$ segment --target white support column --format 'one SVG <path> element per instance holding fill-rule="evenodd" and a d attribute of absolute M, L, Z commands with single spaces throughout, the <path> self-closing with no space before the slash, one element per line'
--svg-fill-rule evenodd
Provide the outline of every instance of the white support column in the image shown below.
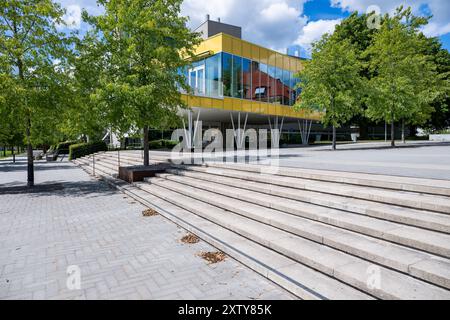
<path fill-rule="evenodd" d="M 194 125 L 193 116 L 193 111 L 189 110 L 187 115 L 188 117 L 187 121 L 188 121 L 187 127 L 187 130 L 184 118 L 183 116 L 182 120 L 184 131 L 185 145 L 187 149 L 191 149 L 195 148 L 193 139 L 196 137 L 198 129 L 199 120 L 201 112 L 200 110 L 198 111 L 197 118 L 195 123 Z"/>
<path fill-rule="evenodd" d="M 241 114 L 239 111 L 238 116 L 238 124 L 237 122 L 238 127 L 237 130 L 234 121 L 233 115 L 230 111 L 230 116 L 233 129 L 234 133 L 235 142 L 238 149 L 243 149 L 245 146 L 245 136 L 246 128 L 248 120 L 248 112 L 246 115 L 244 125 L 242 129 L 241 128 Z"/>
<path fill-rule="evenodd" d="M 305 119 L 302 125 L 301 120 L 298 120 L 299 129 L 301 136 L 303 145 L 308 145 L 313 121 Z"/>
<path fill-rule="evenodd" d="M 283 128 L 284 124 L 284 117 L 282 117 L 281 122 L 280 124 L 279 119 L 277 115 L 274 120 L 273 126 L 272 127 L 272 122 L 270 117 L 268 117 L 269 126 L 271 131 L 271 137 L 272 147 L 275 146 L 279 147 L 279 145 Z"/>

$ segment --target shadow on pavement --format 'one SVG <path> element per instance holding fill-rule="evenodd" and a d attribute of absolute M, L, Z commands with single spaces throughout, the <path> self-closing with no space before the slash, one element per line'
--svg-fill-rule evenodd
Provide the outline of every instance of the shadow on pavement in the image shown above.
<path fill-rule="evenodd" d="M 19 182 L 14 182 L 5 186 L 0 186 L 0 195 L 15 194 L 26 194 L 30 196 L 49 196 L 54 195 L 76 197 L 94 197 L 107 195 L 117 193 L 117 191 L 105 183 L 97 181 L 82 181 L 78 182 L 56 181 L 52 181 L 46 183 L 38 184 L 31 188 L 23 185 L 17 185 Z"/>
<path fill-rule="evenodd" d="M 77 169 L 72 164 L 68 163 L 50 164 L 52 163 L 46 164 L 48 163 L 35 163 L 35 171 L 59 170 L 70 169 Z M 0 163 L 0 173 L 4 172 L 25 171 L 27 170 L 27 163 L 25 162 L 22 162 L 18 163 Z"/>

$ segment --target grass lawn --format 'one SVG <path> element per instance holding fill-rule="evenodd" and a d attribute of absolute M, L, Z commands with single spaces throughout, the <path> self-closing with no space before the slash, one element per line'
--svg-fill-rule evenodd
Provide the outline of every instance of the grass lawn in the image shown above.
<path fill-rule="evenodd" d="M 6 156 L 3 150 L 1 150 L 0 153 L 0 159 L 5 158 L 11 156 L 11 151 L 9 150 L 6 151 Z"/>
<path fill-rule="evenodd" d="M 8 157 L 12 156 L 12 152 L 9 150 L 6 151 L 6 157 L 3 150 L 1 151 L 0 152 L 0 159 L 8 158 Z M 17 152 L 16 155 L 17 156 L 18 156 Z"/>

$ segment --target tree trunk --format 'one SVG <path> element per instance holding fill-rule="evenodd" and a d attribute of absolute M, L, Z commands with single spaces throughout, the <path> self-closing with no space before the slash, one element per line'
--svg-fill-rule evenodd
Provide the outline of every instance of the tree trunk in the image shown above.
<path fill-rule="evenodd" d="M 402 143 L 405 144 L 406 144 L 405 128 L 405 121 L 406 120 L 402 119 Z"/>
<path fill-rule="evenodd" d="M 332 145 L 332 149 L 334 152 L 337 148 L 336 143 L 336 128 L 337 127 L 333 126 L 333 130 Z"/>
<path fill-rule="evenodd" d="M 395 148 L 396 144 L 395 146 L 395 125 L 394 120 L 392 120 L 391 125 L 391 147 L 394 148 Z"/>
<path fill-rule="evenodd" d="M 6 157 L 6 153 L 7 151 L 6 146 L 3 146 L 3 156 Z"/>
<path fill-rule="evenodd" d="M 143 131 L 144 131 L 144 152 L 144 166 L 149 166 L 149 130 L 148 126 L 145 126 Z"/>
<path fill-rule="evenodd" d="M 13 159 L 13 163 L 17 162 L 15 160 L 15 153 L 14 146 L 12 146 L 11 149 L 11 151 Z"/>
<path fill-rule="evenodd" d="M 26 134 L 27 142 L 27 164 L 28 162 L 27 171 L 27 183 L 28 187 L 33 187 L 34 185 L 34 171 L 33 154 L 33 150 L 31 142 L 31 121 L 29 117 L 27 120 Z"/>

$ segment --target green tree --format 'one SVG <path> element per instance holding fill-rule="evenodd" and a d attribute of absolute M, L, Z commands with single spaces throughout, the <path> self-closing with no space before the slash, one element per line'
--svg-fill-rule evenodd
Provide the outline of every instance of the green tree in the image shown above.
<path fill-rule="evenodd" d="M 428 55 L 436 66 L 436 71 L 440 76 L 444 84 L 441 89 L 440 93 L 432 103 L 435 112 L 430 117 L 425 125 L 425 128 L 432 132 L 446 129 L 450 127 L 450 96 L 448 90 L 445 90 L 445 84 L 447 84 L 447 89 L 450 81 L 450 54 L 448 50 L 443 48 L 441 43 L 438 38 L 427 38 L 425 40 L 427 44 L 424 48 L 424 53 Z"/>
<path fill-rule="evenodd" d="M 193 49 L 200 41 L 198 34 L 190 31 L 186 26 L 187 18 L 180 16 L 180 7 L 183 0 L 116 0 L 110 1 L 100 0 L 99 3 L 105 7 L 105 13 L 97 17 L 85 17 L 95 28 L 98 33 L 98 46 L 104 49 L 102 58 L 106 67 L 100 78 L 100 85 L 93 96 L 96 102 L 103 110 L 105 118 L 112 128 L 122 134 L 127 131 L 143 130 L 144 142 L 144 165 L 149 165 L 149 150 L 148 135 L 149 127 L 159 128 L 161 123 L 167 123 L 175 120 L 178 108 L 183 105 L 178 89 L 179 85 L 187 89 L 183 76 L 178 73 L 179 68 L 187 66 L 194 55 Z"/>
<path fill-rule="evenodd" d="M 372 44 L 366 49 L 365 56 L 369 58 L 369 69 L 372 75 L 367 88 L 367 108 L 366 113 L 369 118 L 375 121 L 383 120 L 391 124 L 391 145 L 395 148 L 395 122 L 404 121 L 410 124 L 420 124 L 425 122 L 430 116 L 434 110 L 431 104 L 441 93 L 443 84 L 434 64 L 428 55 L 423 53 L 423 49 L 427 44 L 423 37 L 419 37 L 418 28 L 427 23 L 427 19 L 412 17 L 410 9 L 403 10 L 401 6 L 393 17 L 386 15 L 383 19 L 380 30 L 374 36 Z"/>
<path fill-rule="evenodd" d="M 322 121 L 324 125 L 333 127 L 333 143 L 332 148 L 336 151 L 336 128 L 340 127 L 346 123 L 360 111 L 359 99 L 361 95 L 363 82 L 360 75 L 361 67 L 358 57 L 353 46 L 348 39 L 344 40 L 338 40 L 334 37 L 326 34 L 322 39 L 313 45 L 312 59 L 306 62 L 303 69 L 297 76 L 301 79 L 300 86 L 302 90 L 299 100 L 300 102 L 294 107 L 298 110 L 302 109 L 319 112 L 323 113 Z"/>
<path fill-rule="evenodd" d="M 0 2 L 0 27 L 1 77 L 8 80 L 9 84 L 8 89 L 3 91 L 4 101 L 9 108 L 14 108 L 14 112 L 26 137 L 28 164 L 28 186 L 33 187 L 34 181 L 33 144 L 42 140 L 44 132 L 53 132 L 51 129 L 67 97 L 65 83 L 69 69 L 66 63 L 70 52 L 66 35 L 57 30 L 57 26 L 65 24 L 62 19 L 64 12 L 61 7 L 50 0 L 10 0 Z"/>
<path fill-rule="evenodd" d="M 81 137 L 85 140 L 88 138 L 94 141 L 102 139 L 109 124 L 106 118 L 106 114 L 98 103 L 93 99 L 93 95 L 100 86 L 100 81 L 101 75 L 106 66 L 102 58 L 104 51 L 99 42 L 96 33 L 91 30 L 81 39 L 76 39 L 75 44 L 73 60 L 71 64 L 73 68 L 70 79 L 72 90 L 72 98 L 66 109 L 58 129 L 70 140 L 75 140 Z"/>

